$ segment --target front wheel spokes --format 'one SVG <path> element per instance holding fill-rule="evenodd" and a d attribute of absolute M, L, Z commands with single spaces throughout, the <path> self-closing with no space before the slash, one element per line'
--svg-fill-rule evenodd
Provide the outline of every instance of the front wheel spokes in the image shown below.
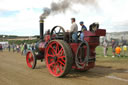
<path fill-rule="evenodd" d="M 30 63 L 33 62 L 33 57 L 32 53 L 29 53 L 28 59 Z"/>
<path fill-rule="evenodd" d="M 54 67 L 52 66 L 55 65 L 55 62 L 53 62 L 49 64 L 50 67 Z"/>
<path fill-rule="evenodd" d="M 29 61 L 30 63 L 33 62 L 33 57 L 29 58 L 30 60 Z"/>
<path fill-rule="evenodd" d="M 28 59 L 31 59 L 33 55 L 31 54 L 33 53 L 29 53 Z"/>

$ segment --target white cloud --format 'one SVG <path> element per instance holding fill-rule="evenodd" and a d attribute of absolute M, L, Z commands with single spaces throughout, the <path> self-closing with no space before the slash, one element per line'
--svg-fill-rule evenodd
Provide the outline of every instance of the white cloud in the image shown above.
<path fill-rule="evenodd" d="M 78 24 L 81 20 L 84 21 L 86 26 L 89 27 L 89 25 L 95 21 L 100 23 L 100 27 L 102 28 L 106 28 L 108 32 L 115 31 L 128 30 L 126 29 L 128 18 L 128 11 L 127 13 L 128 4 L 127 6 L 128 1 L 126 0 L 97 0 L 99 5 L 99 8 L 96 8 L 89 5 L 86 6 L 78 4 L 76 5 L 72 5 L 72 8 L 68 10 L 67 11 L 65 14 L 61 13 L 53 16 L 49 16 L 46 20 L 45 18 L 45 30 L 53 28 L 53 26 L 58 25 L 59 25 L 63 26 L 66 30 L 69 29 L 71 24 L 70 19 L 71 17 L 75 17 L 77 21 Z M 43 11 L 39 11 L 44 7 L 50 7 L 50 4 L 53 0 L 3 0 L 1 1 L 0 2 L 0 12 L 5 11 L 20 11 L 14 15 L 16 16 L 14 16 L 4 17 L 0 16 L 0 34 L 8 34 L 25 35 L 38 35 L 39 33 L 39 17 L 42 12 Z M 71 10 L 75 10 L 76 11 L 71 11 Z M 118 30 L 116 29 L 118 26 Z M 57 0 L 54 0 L 55 1 Z M 123 24 L 124 23 L 126 24 Z M 79 28 L 80 30 L 80 27 Z"/>
<path fill-rule="evenodd" d="M 28 8 L 42 8 L 46 6 L 49 7 L 52 0 L 46 0 L 48 1 L 44 0 L 3 0 L 1 1 L 0 2 L 0 9 L 9 10 L 20 10 Z"/>

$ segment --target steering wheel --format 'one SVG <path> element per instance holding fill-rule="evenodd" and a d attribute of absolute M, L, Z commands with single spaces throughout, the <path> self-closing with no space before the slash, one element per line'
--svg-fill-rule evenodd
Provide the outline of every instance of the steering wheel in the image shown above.
<path fill-rule="evenodd" d="M 80 36 L 82 32 L 83 31 L 78 31 L 77 34 L 79 40 L 80 40 Z"/>
<path fill-rule="evenodd" d="M 63 27 L 59 26 L 56 26 L 52 28 L 51 33 L 50 35 L 51 39 L 63 39 L 64 41 L 65 35 L 65 31 Z"/>

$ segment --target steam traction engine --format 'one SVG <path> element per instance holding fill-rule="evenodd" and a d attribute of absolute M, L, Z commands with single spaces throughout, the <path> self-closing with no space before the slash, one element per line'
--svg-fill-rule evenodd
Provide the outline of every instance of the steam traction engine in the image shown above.
<path fill-rule="evenodd" d="M 34 69 L 36 65 L 37 61 L 37 60 L 41 60 L 41 62 L 44 58 L 48 69 L 50 73 L 51 74 L 56 77 L 62 77 L 69 73 L 71 69 L 75 69 L 81 71 L 85 71 L 90 69 L 94 67 L 95 66 L 96 56 L 95 49 L 99 44 L 99 37 L 101 36 L 105 36 L 106 32 L 106 30 L 102 29 L 98 29 L 94 31 L 96 32 L 86 31 L 84 33 L 84 41 L 82 42 L 79 37 L 80 37 L 80 32 L 78 32 L 78 42 L 76 43 L 73 42 L 71 37 L 71 33 L 69 32 L 65 32 L 64 28 L 60 26 L 56 26 L 49 32 L 44 35 L 43 33 L 44 27 L 43 29 L 44 24 L 44 20 L 40 20 L 40 40 L 36 45 L 36 49 L 33 51 L 31 51 L 31 50 L 27 52 L 26 57 L 27 66 L 30 68 Z"/>

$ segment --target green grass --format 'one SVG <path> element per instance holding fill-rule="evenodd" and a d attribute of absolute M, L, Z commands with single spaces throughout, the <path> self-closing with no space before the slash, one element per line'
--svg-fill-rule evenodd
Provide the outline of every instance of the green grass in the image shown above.
<path fill-rule="evenodd" d="M 102 46 L 98 46 L 96 49 L 96 56 L 97 60 L 104 60 L 102 61 L 106 60 L 104 61 L 108 60 L 106 61 L 113 60 L 111 61 L 118 60 L 128 60 L 128 50 L 126 54 L 125 55 L 127 56 L 124 56 L 123 52 L 121 52 L 121 56 L 119 57 L 112 58 L 113 54 L 112 53 L 112 47 L 109 47 L 108 50 L 107 55 L 109 56 L 106 58 L 104 57 L 103 48 Z"/>

